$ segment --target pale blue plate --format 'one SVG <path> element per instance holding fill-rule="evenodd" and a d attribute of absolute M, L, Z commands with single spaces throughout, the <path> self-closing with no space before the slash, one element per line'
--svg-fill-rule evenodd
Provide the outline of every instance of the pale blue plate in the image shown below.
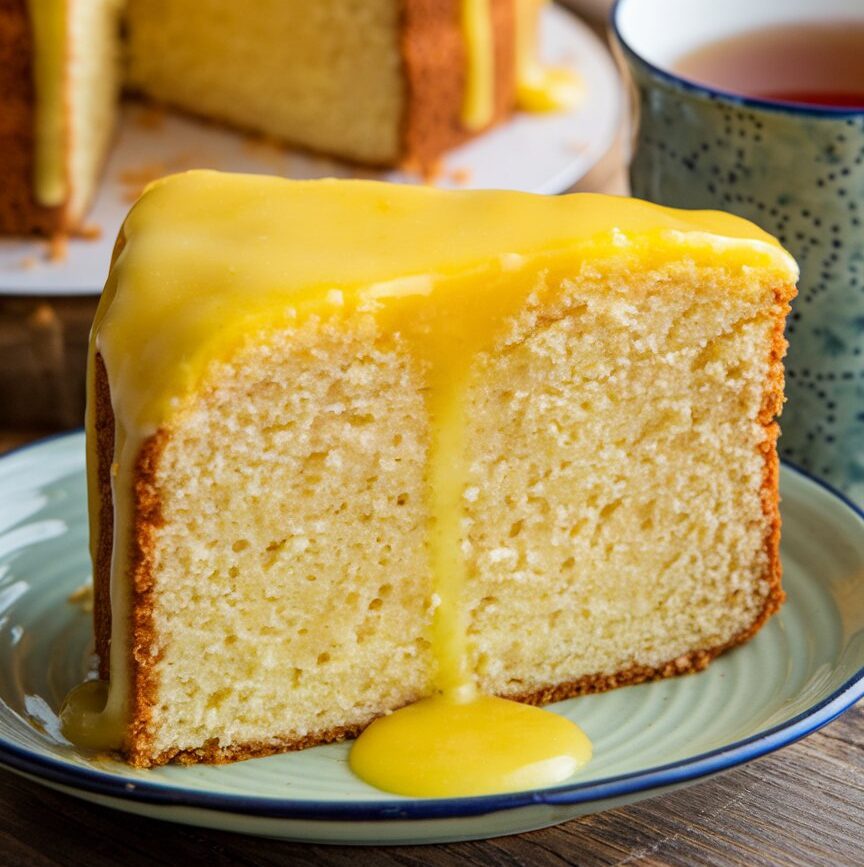
<path fill-rule="evenodd" d="M 460 799 L 410 800 L 384 794 L 361 783 L 347 769 L 345 743 L 226 766 L 169 767 L 139 772 L 111 759 L 75 750 L 58 733 L 56 711 L 63 696 L 85 671 L 91 630 L 89 616 L 67 599 L 91 575 L 87 552 L 83 434 L 77 433 L 42 442 L 0 458 L 0 762 L 30 778 L 79 797 L 135 813 L 185 823 L 275 837 L 334 843 L 420 843 L 495 836 L 546 826 L 681 787 L 775 750 L 820 728 L 864 695 L 864 516 L 842 498 L 793 468 L 782 468 L 784 528 L 783 557 L 788 602 L 752 642 L 721 657 L 704 673 L 558 703 L 553 709 L 579 721 L 595 744 L 595 758 L 583 772 L 563 786 L 505 795 Z"/>

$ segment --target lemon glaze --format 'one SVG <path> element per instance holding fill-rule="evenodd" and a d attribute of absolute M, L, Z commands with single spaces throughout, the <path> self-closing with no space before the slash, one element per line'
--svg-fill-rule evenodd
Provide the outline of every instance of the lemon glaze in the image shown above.
<path fill-rule="evenodd" d="M 516 107 L 525 111 L 538 113 L 561 110 L 575 106 L 583 96 L 583 84 L 579 75 L 568 68 L 544 66 L 539 59 L 538 27 L 540 12 L 549 0 L 515 0 L 515 75 Z M 495 90 L 495 50 L 491 0 L 462 0 L 460 11 L 462 32 L 466 56 L 466 76 L 461 121 L 468 130 L 479 130 L 492 122 L 494 114 Z"/>
<path fill-rule="evenodd" d="M 540 45 L 538 27 L 542 8 L 549 0 L 516 0 L 516 108 L 535 113 L 557 111 L 573 107 L 580 102 L 584 94 L 584 86 L 581 77 L 569 68 L 544 65 L 539 58 Z"/>
<path fill-rule="evenodd" d="M 491 696 L 479 696 L 466 702 L 439 695 L 421 700 L 372 723 L 354 744 L 349 759 L 352 770 L 365 781 L 383 790 L 418 797 L 468 796 L 541 787 L 565 780 L 591 759 L 591 744 L 581 729 L 563 717 L 533 706 Z"/>
<path fill-rule="evenodd" d="M 530 767 L 531 786 L 559 782 L 586 760 L 590 750 L 576 727 L 552 713 L 476 696 L 467 660 L 461 589 L 466 579 L 460 532 L 464 463 L 464 397 L 470 382 L 473 359 L 492 344 L 503 325 L 532 297 L 540 298 L 576 272 L 610 257 L 641 270 L 686 256 L 697 262 L 772 269 L 781 283 L 796 279 L 794 262 L 771 237 L 744 220 L 714 212 L 680 212 L 629 199 L 585 194 L 555 197 L 496 191 L 457 192 L 356 181 L 299 181 L 198 171 L 166 178 L 151 185 L 126 218 L 91 335 L 88 381 L 88 472 L 92 550 L 98 542 L 94 401 L 94 357 L 99 352 L 106 365 L 116 426 L 113 487 L 115 533 L 111 585 L 112 632 L 109 687 L 86 685 L 66 703 L 63 730 L 72 741 L 96 748 L 121 748 L 129 714 L 129 594 L 126 557 L 133 514 L 132 487 L 135 460 L 144 441 L 164 426 L 192 398 L 210 363 L 227 358 L 246 342 L 315 317 L 335 323 L 368 315 L 380 334 L 400 332 L 426 376 L 431 435 L 429 450 L 429 552 L 437 602 L 432 634 L 440 695 L 374 722 L 356 744 L 351 766 L 372 783 L 405 794 L 470 794 L 522 786 L 519 767 Z M 436 755 L 465 748 L 488 741 L 490 753 L 476 764 L 481 776 L 441 782 Z M 424 751 L 430 766 L 404 789 L 403 757 L 379 744 L 416 744 L 433 730 L 449 740 Z M 520 742 L 548 743 L 548 754 L 510 752 L 501 762 L 492 718 L 516 719 L 519 713 Z M 570 735 L 557 738 L 563 722 Z"/>
<path fill-rule="evenodd" d="M 34 142 L 35 146 L 34 197 L 41 206 L 56 206 L 62 204 L 67 195 L 66 165 L 64 156 L 66 147 L 64 73 L 64 66 L 67 60 L 66 44 L 67 18 L 67 0 L 27 0 L 32 37 L 33 77 L 35 93 L 35 119 Z"/>

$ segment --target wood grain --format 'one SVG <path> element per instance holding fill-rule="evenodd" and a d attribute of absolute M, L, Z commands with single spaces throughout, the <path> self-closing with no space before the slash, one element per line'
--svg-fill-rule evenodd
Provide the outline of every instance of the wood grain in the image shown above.
<path fill-rule="evenodd" d="M 159 822 L 99 807 L 50 790 L 0 769 L 0 865 L 36 867 L 51 865 L 174 865 L 204 861 L 211 867 L 222 865 L 325 865 L 354 867 L 358 864 L 403 865 L 499 865 L 553 867 L 564 865 L 715 865 L 821 867 L 864 867 L 864 702 L 817 733 L 796 744 L 725 775 L 675 793 L 533 833 L 487 841 L 424 847 L 356 848 L 284 843 Z M 32 439 L 41 432 L 0 430 L 0 453 Z"/>
<path fill-rule="evenodd" d="M 0 296 L 0 428 L 45 426 L 56 429 L 79 427 L 83 422 L 84 390 L 88 335 L 99 297 L 59 298 Z"/>

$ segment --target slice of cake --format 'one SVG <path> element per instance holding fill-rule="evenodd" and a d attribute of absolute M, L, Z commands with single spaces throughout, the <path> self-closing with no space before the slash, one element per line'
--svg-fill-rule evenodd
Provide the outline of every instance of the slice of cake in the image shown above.
<path fill-rule="evenodd" d="M 431 169 L 444 152 L 507 117 L 517 105 L 542 112 L 573 101 L 573 80 L 541 67 L 536 60 L 536 26 L 541 0 L 261 0 L 251 4 L 219 0 L 0 0 L 0 234 L 69 232 L 79 224 L 94 193 L 114 125 L 119 77 L 116 61 L 122 49 L 126 56 L 127 88 L 141 96 L 294 145 L 364 164 Z"/>
<path fill-rule="evenodd" d="M 92 696 L 91 743 L 120 747 L 133 765 L 237 759 L 308 746 L 355 734 L 377 716 L 470 678 L 483 692 L 538 703 L 701 669 L 718 653 L 752 636 L 781 602 L 775 417 L 783 401 L 783 327 L 796 276 L 795 264 L 773 239 L 743 220 L 712 212 L 677 212 L 634 200 L 585 195 L 550 198 L 503 192 L 449 192 L 354 181 L 304 182 L 193 171 L 152 185 L 126 219 L 92 334 L 87 426 L 97 645 L 108 695 Z"/>
<path fill-rule="evenodd" d="M 0 234 L 49 234 L 72 229 L 80 223 L 92 199 L 100 171 L 113 134 L 120 78 L 118 33 L 121 0 L 0 0 Z"/>

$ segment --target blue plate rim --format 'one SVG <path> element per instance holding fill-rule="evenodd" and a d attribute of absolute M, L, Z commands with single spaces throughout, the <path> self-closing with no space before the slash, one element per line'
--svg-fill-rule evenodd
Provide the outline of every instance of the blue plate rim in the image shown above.
<path fill-rule="evenodd" d="M 864 116 L 864 107 L 826 106 L 762 99 L 698 83 L 659 66 L 648 60 L 625 40 L 619 24 L 619 15 L 621 7 L 629 0 L 615 0 L 608 17 L 608 23 L 617 43 L 627 56 L 651 73 L 655 77 L 684 91 L 707 97 L 712 100 L 723 100 L 735 106 L 766 110 L 778 113 L 851 121 Z"/>
<path fill-rule="evenodd" d="M 179 807 L 272 819 L 373 822 L 399 820 L 443 820 L 476 816 L 535 806 L 568 806 L 634 796 L 643 792 L 672 787 L 728 770 L 795 742 L 828 724 L 864 696 L 864 665 L 828 697 L 789 720 L 729 745 L 672 763 L 599 780 L 546 789 L 464 798 L 414 799 L 357 801 L 340 804 L 322 801 L 223 794 L 141 781 L 74 766 L 39 754 L 0 736 L 0 765 L 45 782 L 94 795 L 162 807 Z M 864 522 L 864 510 L 823 480 L 794 463 L 783 460 L 784 468 L 821 488 Z M 46 437 L 12 449 L 0 456 L 0 465 L 9 458 L 53 442 L 82 435 L 82 428 Z"/>

